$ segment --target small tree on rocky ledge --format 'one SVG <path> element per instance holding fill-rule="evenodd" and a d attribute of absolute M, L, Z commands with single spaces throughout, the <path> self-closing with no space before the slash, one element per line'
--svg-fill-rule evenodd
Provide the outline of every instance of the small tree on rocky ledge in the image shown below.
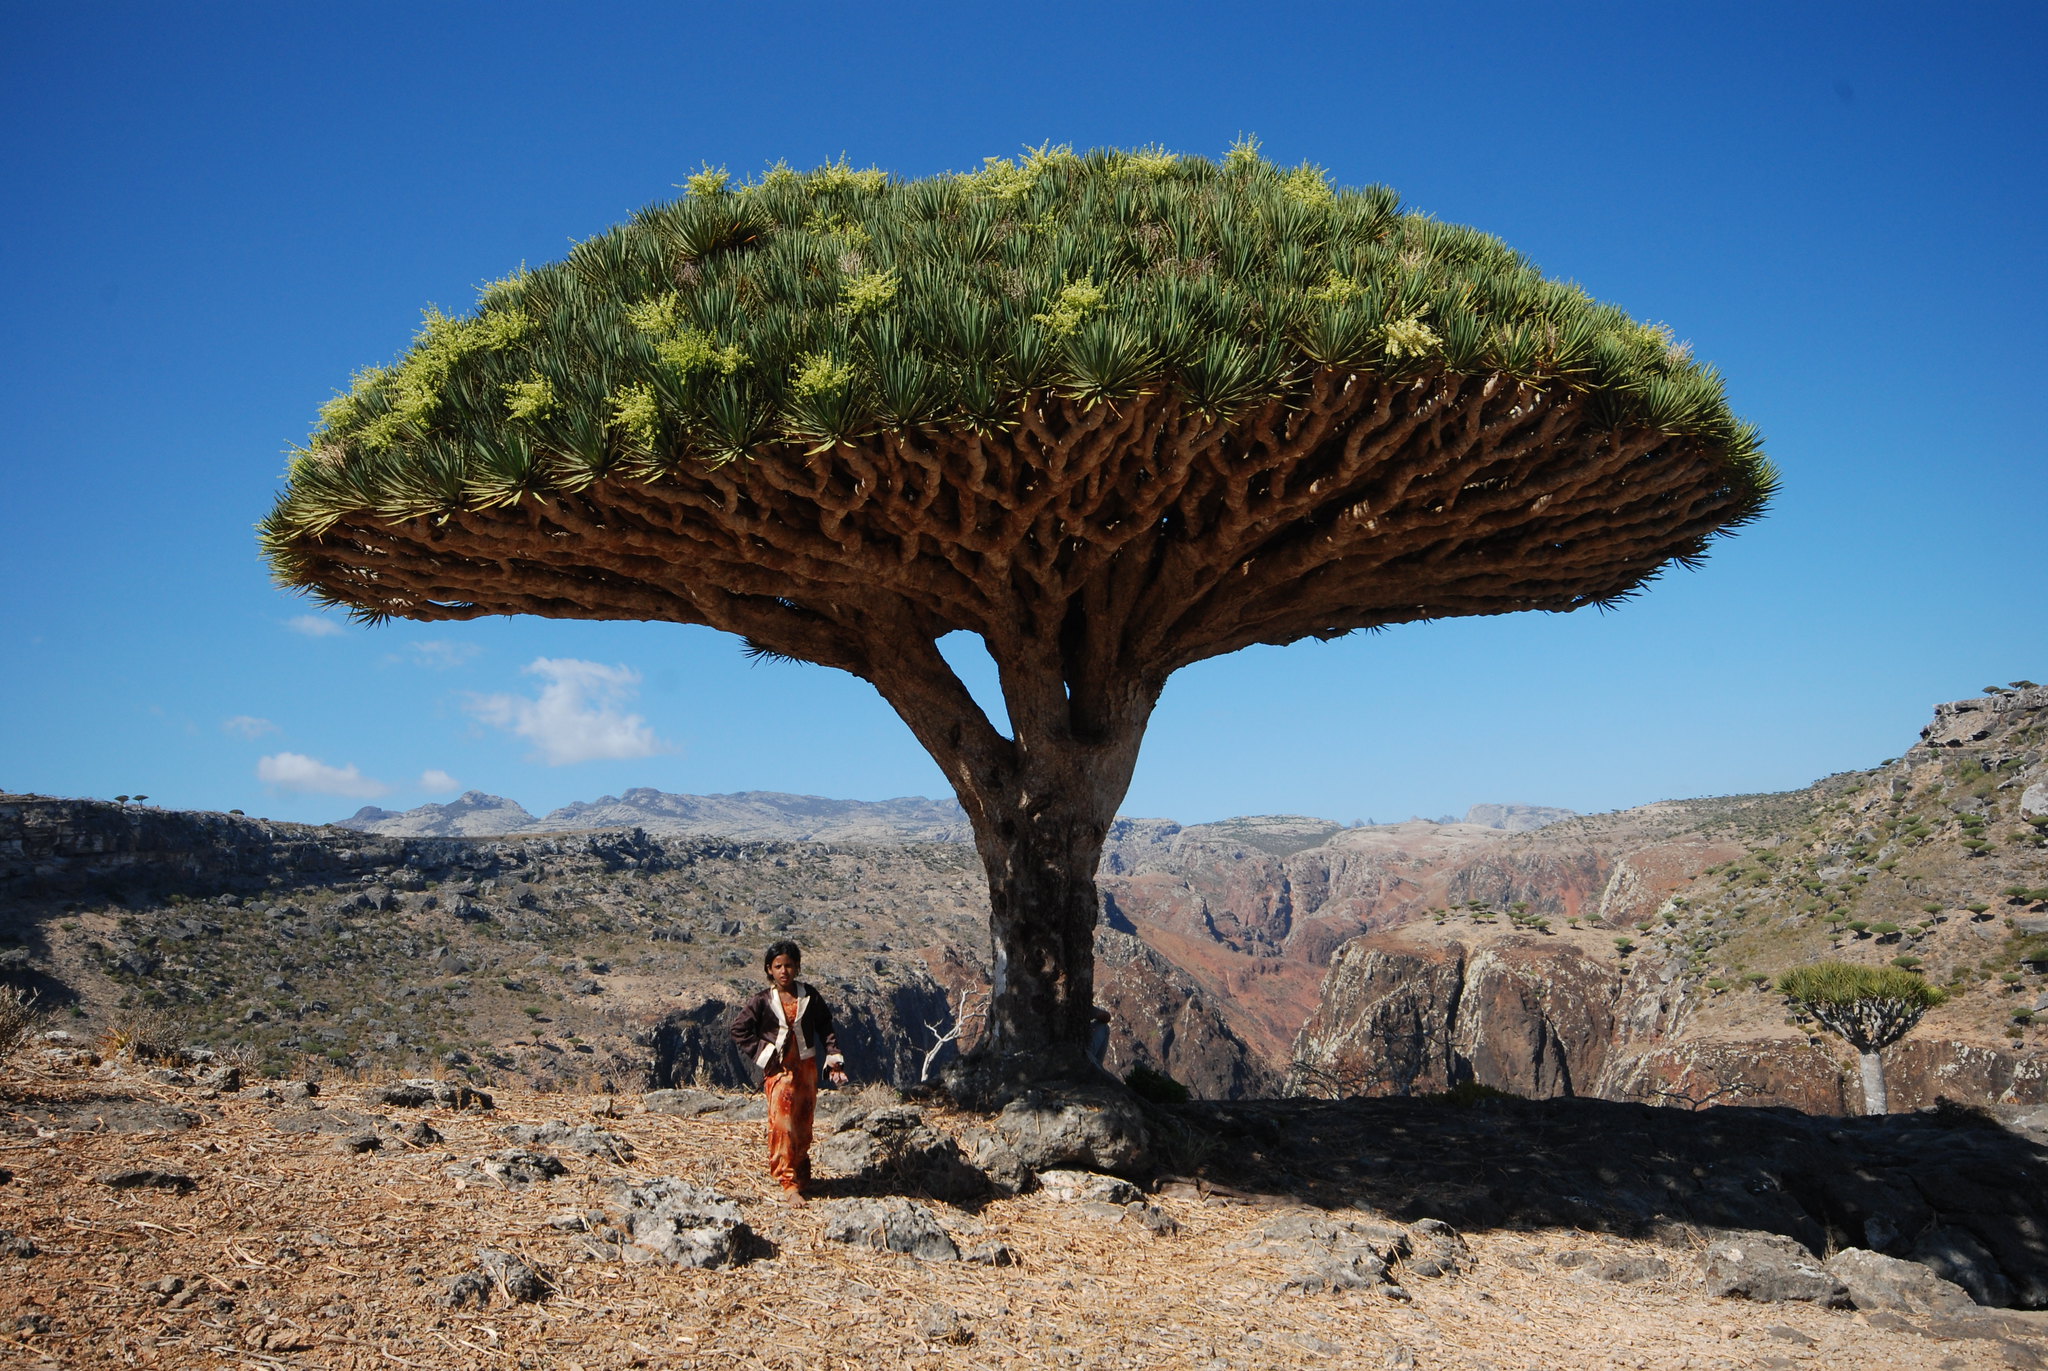
<path fill-rule="evenodd" d="M 1927 1010 L 1943 1002 L 1946 993 L 1916 974 L 1895 966 L 1868 966 L 1830 960 L 1794 969 L 1783 976 L 1778 987 L 1791 1001 L 1850 1044 L 1858 1052 L 1866 1114 L 1883 1114 L 1889 1110 L 1880 1052 L 1914 1028 Z"/>
<path fill-rule="evenodd" d="M 1775 481 L 1753 431 L 1730 414 L 1719 379 L 1668 334 L 1550 280 L 1491 236 L 1401 211 L 1391 191 L 1334 189 L 1316 167 L 1277 168 L 1247 142 L 1220 163 L 1161 151 L 1040 152 L 910 183 L 839 164 L 735 186 L 717 170 L 548 266 L 488 286 L 473 317 L 429 316 L 410 353 L 328 404 L 261 536 L 278 578 L 366 621 L 514 614 L 706 624 L 741 635 L 756 654 L 835 666 L 872 682 L 937 761 L 968 815 L 990 881 L 995 963 L 988 1041 L 997 1052 L 1081 1057 L 1090 1031 L 1097 862 L 1161 688 L 1176 669 L 1235 650 L 1453 616 L 1612 605 L 1762 511 Z M 937 647 L 953 631 L 978 635 L 998 668 L 1008 732 L 980 709 Z"/>

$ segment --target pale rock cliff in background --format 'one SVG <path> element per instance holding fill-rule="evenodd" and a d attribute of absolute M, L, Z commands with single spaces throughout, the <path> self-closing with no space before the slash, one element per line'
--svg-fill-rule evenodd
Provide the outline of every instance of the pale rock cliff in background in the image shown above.
<path fill-rule="evenodd" d="M 637 827 L 654 836 L 716 836 L 738 841 L 839 842 L 968 841 L 971 837 L 966 816 L 955 801 L 916 797 L 868 802 L 759 791 L 707 796 L 672 794 L 642 787 L 589 802 L 573 802 L 536 819 L 515 801 L 472 791 L 445 805 L 430 804 L 399 813 L 367 806 L 338 826 L 391 836 L 493 836 Z"/>
<path fill-rule="evenodd" d="M 1576 817 L 1577 811 L 1561 808 L 1514 804 L 1477 804 L 1469 808 L 1464 819 L 1465 823 L 1512 832 L 1533 832 L 1549 824 Z"/>
<path fill-rule="evenodd" d="M 475 837 L 498 836 L 533 829 L 535 818 L 516 801 L 472 790 L 445 804 L 429 804 L 399 813 L 367 805 L 350 818 L 333 825 L 362 832 L 405 837 Z"/>

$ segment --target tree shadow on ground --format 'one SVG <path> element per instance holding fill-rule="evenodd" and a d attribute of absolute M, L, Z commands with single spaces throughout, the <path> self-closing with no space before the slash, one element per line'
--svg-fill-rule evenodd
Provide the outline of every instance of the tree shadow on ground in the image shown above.
<path fill-rule="evenodd" d="M 1296 1100 L 1192 1103 L 1168 1114 L 1170 1160 L 1188 1179 L 1266 1202 L 1369 1209 L 1406 1221 L 1434 1217 L 1464 1229 L 1564 1227 L 1651 1238 L 1683 1228 L 1746 1229 L 1784 1234 L 1820 1253 L 1853 1246 L 1910 1258 L 1950 1249 L 1997 1268 L 2018 1308 L 2048 1308 L 2048 1151 L 1978 1111 L 1951 1105 L 1916 1114 L 1864 1118 L 1812 1117 L 1790 1109 L 1729 1106 L 1693 1111 L 1581 1098 L 1526 1100 L 1507 1097 L 1461 1103 L 1424 1099 Z"/>

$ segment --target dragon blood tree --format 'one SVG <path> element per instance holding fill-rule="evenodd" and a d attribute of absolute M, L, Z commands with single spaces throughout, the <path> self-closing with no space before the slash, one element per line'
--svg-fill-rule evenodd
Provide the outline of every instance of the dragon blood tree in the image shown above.
<path fill-rule="evenodd" d="M 1879 1115 L 1888 1112 L 1888 1099 L 1880 1052 L 1906 1035 L 1928 1010 L 1946 1001 L 1946 993 L 1917 974 L 1895 966 L 1870 966 L 1833 960 L 1794 968 L 1779 981 L 1780 992 L 1857 1051 L 1866 1114 Z"/>
<path fill-rule="evenodd" d="M 328 404 L 261 536 L 278 578 L 366 621 L 514 614 L 706 624 L 741 636 L 755 653 L 834 666 L 872 682 L 944 770 L 972 824 L 990 884 L 996 965 L 990 1034 L 997 1051 L 1057 1057 L 1079 1050 L 1090 1027 L 1097 860 L 1163 685 L 1177 668 L 1238 649 L 1450 616 L 1610 605 L 1762 511 L 1775 481 L 1753 431 L 1730 415 L 1719 378 L 1669 337 L 1542 275 L 1491 236 L 1403 212 L 1387 189 L 1335 190 L 1315 167 L 1280 170 L 1244 143 L 1221 162 L 1164 153 L 1046 149 L 972 173 L 905 182 L 839 163 L 803 175 L 781 166 L 742 186 L 713 171 L 548 266 L 491 284 L 467 319 L 430 313 L 411 350 Z M 978 634 L 998 668 L 1009 733 L 979 709 L 936 646 L 955 630 Z"/>

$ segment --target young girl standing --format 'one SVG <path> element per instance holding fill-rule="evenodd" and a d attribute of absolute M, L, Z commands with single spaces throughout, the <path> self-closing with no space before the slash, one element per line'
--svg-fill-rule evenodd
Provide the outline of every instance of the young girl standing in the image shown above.
<path fill-rule="evenodd" d="M 788 1199 L 800 1203 L 811 1178 L 809 1155 L 821 1063 L 835 1086 L 847 1080 L 828 1008 L 813 986 L 800 980 L 801 951 L 793 941 L 771 943 L 764 956 L 764 970 L 770 985 L 743 1004 L 730 1029 L 736 1043 L 763 1071 L 768 1107 L 768 1166 Z"/>

